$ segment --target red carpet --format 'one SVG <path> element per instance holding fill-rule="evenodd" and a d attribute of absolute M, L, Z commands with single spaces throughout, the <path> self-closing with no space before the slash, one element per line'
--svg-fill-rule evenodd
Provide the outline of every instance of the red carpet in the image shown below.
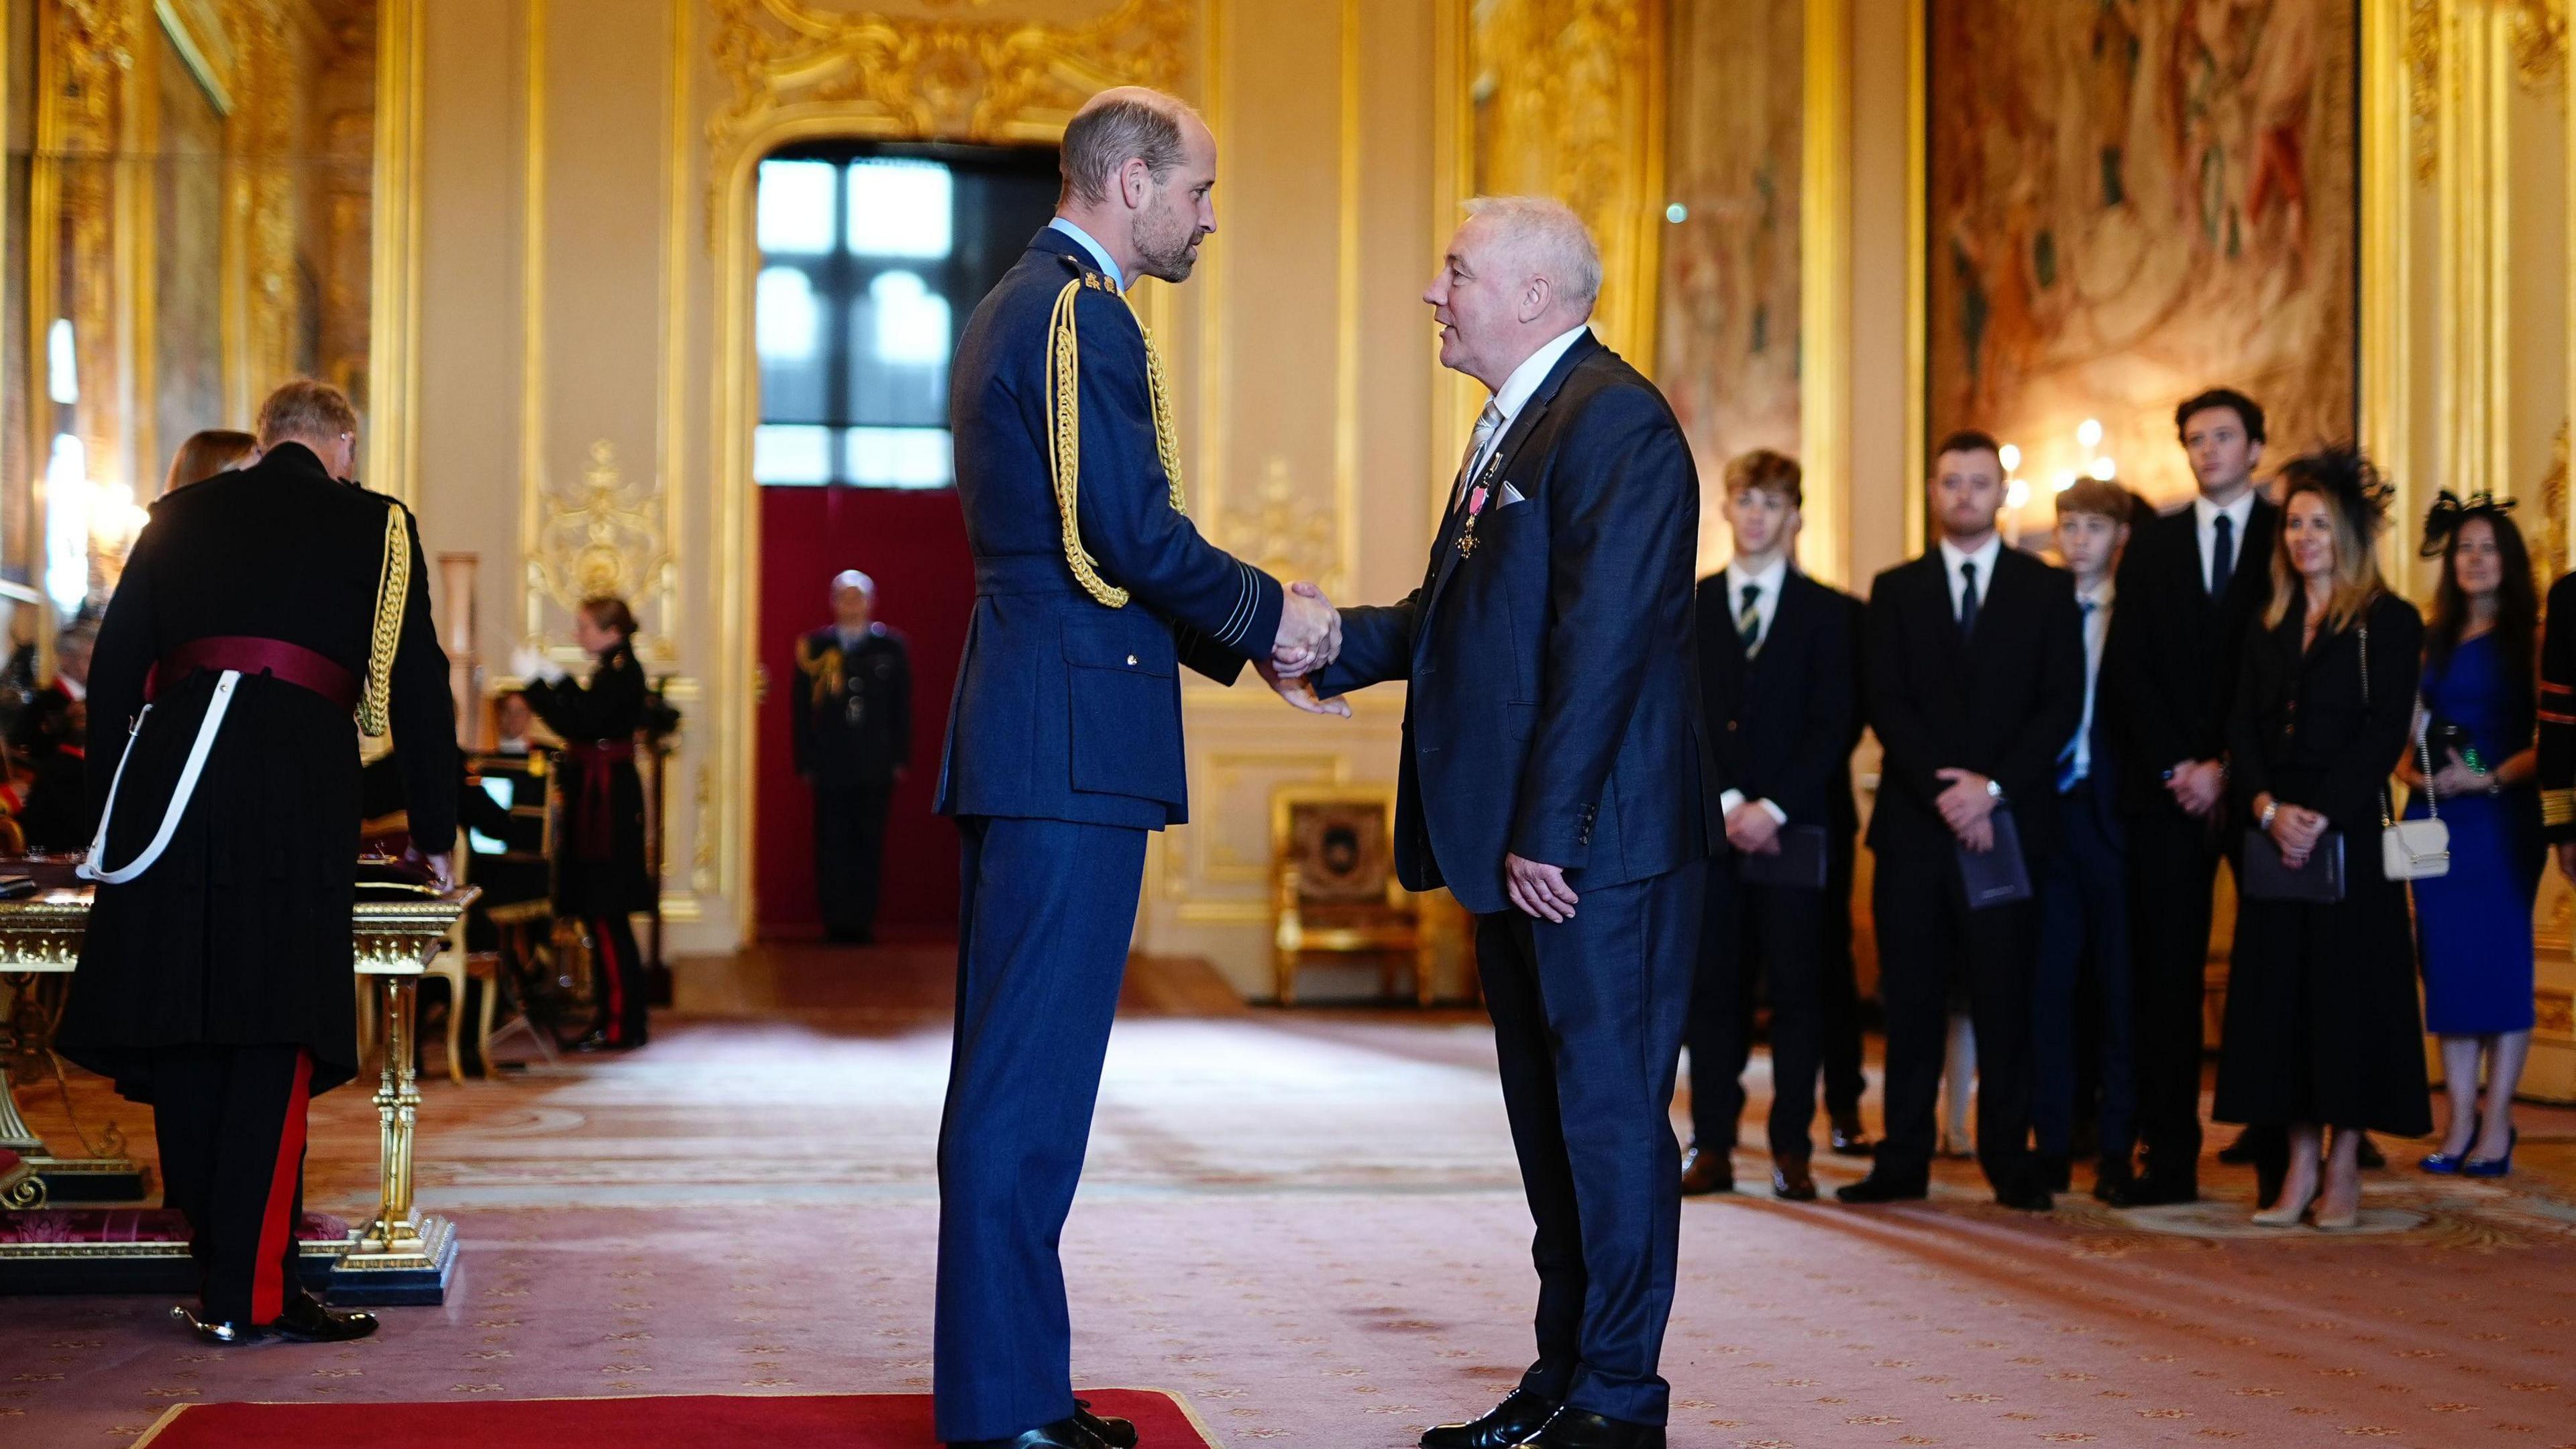
<path fill-rule="evenodd" d="M 307 1449 L 557 1449 L 567 1445 L 614 1444 L 623 1449 L 704 1449 L 710 1445 L 771 1444 L 810 1449 L 931 1449 L 932 1399 L 926 1393 L 777 1396 L 717 1395 L 481 1401 L 456 1403 L 196 1404 L 175 1407 L 135 1443 L 140 1449 L 272 1449 L 284 1443 Z M 1179 1396 L 1153 1389 L 1083 1390 L 1096 1413 L 1134 1420 L 1143 1443 L 1158 1449 L 1217 1449 L 1216 1442 Z"/>

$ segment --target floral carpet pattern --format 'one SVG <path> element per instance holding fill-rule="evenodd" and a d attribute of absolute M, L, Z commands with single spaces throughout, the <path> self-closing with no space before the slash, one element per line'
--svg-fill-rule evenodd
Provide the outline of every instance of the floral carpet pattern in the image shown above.
<path fill-rule="evenodd" d="M 1993 1207 L 1966 1163 L 1942 1163 L 1930 1202 L 1875 1209 L 1783 1204 L 1752 1194 L 1686 1203 L 1679 1289 L 1665 1355 L 1676 1446 L 2297 1445 L 2576 1446 L 2576 1111 L 2527 1108 L 2516 1177 L 2494 1184 L 2421 1177 L 2404 1142 L 2368 1184 L 2369 1231 L 2336 1237 L 2251 1228 L 2246 1175 L 2210 1164 L 2217 1202 L 2120 1214 L 2076 1194 L 2044 1218 Z M 212 1350 L 174 1333 L 159 1299 L 76 1298 L 0 1300 L 0 1446 L 126 1446 L 175 1402 L 514 1399 L 601 1394 L 906 1392 L 928 1387 L 937 1192 L 931 1169 L 948 1034 L 935 1011 L 832 1007 L 673 1018 L 643 1053 L 458 1087 L 425 1083 L 421 1202 L 459 1223 L 465 1255 L 446 1306 L 384 1310 L 385 1331 L 359 1345 Z M 1065 1238 L 1081 1382 L 1160 1385 L 1189 1396 L 1223 1444 L 1401 1449 L 1428 1424 L 1478 1411 L 1509 1387 L 1529 1353 L 1527 1233 L 1485 1029 L 1474 1014 L 1317 1012 L 1123 1016 L 1112 1046 L 1088 1176 Z M 316 1102 L 311 1206 L 354 1219 L 372 1190 L 374 1116 L 362 1093 L 344 1090 Z M 1828 1190 L 1865 1164 L 1819 1158 Z M 1758 1184 L 1768 1164 L 1748 1146 L 1738 1174 Z"/>

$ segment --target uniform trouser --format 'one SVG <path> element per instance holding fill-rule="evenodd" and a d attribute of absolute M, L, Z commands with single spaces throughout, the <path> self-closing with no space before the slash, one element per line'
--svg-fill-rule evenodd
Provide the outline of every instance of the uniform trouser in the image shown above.
<path fill-rule="evenodd" d="M 815 789 L 816 871 L 820 913 L 828 935 L 835 940 L 856 940 L 871 937 L 879 905 L 884 842 L 893 786 L 889 783 L 822 787 Z"/>
<path fill-rule="evenodd" d="M 1057 1244 L 1078 1183 L 1141 886 L 1146 840 L 1144 830 L 1037 819 L 961 817 L 962 891 L 955 1036 L 939 1149 L 941 1204 L 935 1335 L 935 1429 L 942 1441 L 1007 1438 L 1073 1414 L 1069 1312 Z"/>
<path fill-rule="evenodd" d="M 1803 1159 L 1809 1155 L 1825 1012 L 1820 891 L 1742 882 L 1730 855 L 1711 861 L 1687 1040 L 1690 1047 L 1693 1127 L 1696 1144 L 1719 1151 L 1733 1147 L 1746 1098 L 1741 1077 L 1749 1057 L 1757 980 L 1766 985 L 1772 1010 L 1770 1034 L 1773 1088 L 1767 1140 L 1773 1156 Z"/>
<path fill-rule="evenodd" d="M 1486 1004 L 1495 1028 L 1501 1084 L 1534 1225 L 1533 1256 L 1540 1284 L 1535 1322 L 1538 1357 L 1523 1376 L 1523 1389 L 1623 1422 L 1662 1425 L 1668 1414 L 1668 1386 L 1657 1370 L 1674 1289 L 1679 1220 L 1679 1153 L 1668 1116 L 1690 999 L 1706 873 L 1695 863 L 1641 882 L 1581 888 L 1575 916 L 1551 924 L 1513 911 L 1477 917 L 1476 946 Z"/>
<path fill-rule="evenodd" d="M 1866 1087 L 1851 907 L 1854 879 L 1854 844 L 1846 838 L 1836 842 L 1830 852 L 1826 888 L 1822 902 L 1822 977 L 1824 1013 L 1820 1045 L 1824 1101 L 1829 1115 L 1837 1121 L 1856 1120 Z"/>
<path fill-rule="evenodd" d="M 156 1135 L 167 1203 L 182 1212 L 190 1226 L 204 1319 L 262 1326 L 277 1319 L 294 1291 L 312 1054 L 299 1046 L 197 1046 L 161 1048 L 153 1057 Z"/>
<path fill-rule="evenodd" d="M 2215 876 L 2222 853 L 2220 841 L 2205 823 L 2161 803 L 2128 818 L 2131 898 L 2143 905 L 2133 916 L 2136 1031 L 2137 1128 L 2147 1176 L 2166 1183 L 2196 1187 L 2201 1140 L 2200 1101 L 2204 1031 L 2205 975 Z"/>
<path fill-rule="evenodd" d="M 648 981 L 629 914 L 621 911 L 587 918 L 596 953 L 597 1028 L 614 1044 L 639 1044 L 646 1039 L 648 1024 Z"/>
<path fill-rule="evenodd" d="M 2034 963 L 2034 913 L 2030 901 L 1968 910 L 1953 849 L 1880 851 L 1873 892 L 1882 970 L 1880 988 L 1886 1019 L 1885 1139 L 1878 1146 L 1872 1175 L 1903 1185 L 1925 1181 L 1934 1147 L 1938 1095 L 1945 1057 L 1953 986 L 1964 984 L 1977 1041 L 1978 1154 L 1990 1183 L 2000 1191 L 2026 1185 L 2031 1088 L 2029 1045 Z"/>
<path fill-rule="evenodd" d="M 2038 888 L 2041 923 L 2032 1033 L 2034 1078 L 2033 1133 L 2038 1149 L 2063 1159 L 2068 1153 L 2076 1120 L 2081 1116 L 2077 1043 L 2085 1025 L 2093 1026 L 2099 1095 L 2094 1115 L 2103 1170 L 2122 1177 L 2129 1173 L 2135 1135 L 2135 1100 L 2132 1038 L 2135 1007 L 2132 973 L 2127 868 L 2121 846 L 2105 831 L 2090 784 L 2078 784 L 2059 812 L 2063 833 L 2042 864 Z M 2092 1021 L 2085 1022 L 2078 1003 L 2090 1005 Z"/>

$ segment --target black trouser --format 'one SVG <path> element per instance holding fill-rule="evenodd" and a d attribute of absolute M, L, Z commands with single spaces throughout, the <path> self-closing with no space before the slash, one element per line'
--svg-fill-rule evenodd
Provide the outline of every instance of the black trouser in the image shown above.
<path fill-rule="evenodd" d="M 1821 891 L 1740 882 L 1732 852 L 1711 862 L 1687 1039 L 1690 1051 L 1694 1142 L 1718 1152 L 1732 1148 L 1746 1097 L 1741 1078 L 1749 1056 L 1757 980 L 1765 984 L 1772 1010 L 1770 1032 L 1773 1090 L 1767 1140 L 1774 1158 L 1808 1158 L 1825 1016 Z"/>
<path fill-rule="evenodd" d="M 2094 1121 L 2103 1173 L 2115 1179 L 2129 1176 L 2135 1138 L 2134 987 L 2127 872 L 2121 838 L 2106 829 L 2092 783 L 2080 782 L 2061 798 L 2059 838 L 2039 869 L 2040 940 L 2033 1021 L 2034 1133 L 2039 1150 L 2061 1159 L 2068 1155 L 2078 1123 Z M 2098 1097 L 2081 1058 L 2085 1042 L 2093 1043 L 2098 1071 Z"/>
<path fill-rule="evenodd" d="M 300 1046 L 198 1046 L 168 1047 L 154 1053 L 155 1126 L 166 1201 L 188 1219 L 205 1320 L 261 1326 L 276 1320 L 293 1294 L 302 1212 L 301 1194 L 312 1056 Z"/>
<path fill-rule="evenodd" d="M 1825 1107 L 1832 1120 L 1856 1122 L 1866 1086 L 1863 1064 L 1863 1041 L 1853 944 L 1852 900 L 1856 846 L 1846 835 L 1829 851 L 1827 883 L 1821 903 L 1823 1016 L 1820 1049 Z"/>
<path fill-rule="evenodd" d="M 629 914 L 622 911 L 587 918 L 595 952 L 594 978 L 597 998 L 596 1027 L 612 1044 L 641 1045 L 647 1038 L 648 980 Z"/>
<path fill-rule="evenodd" d="M 1990 1182 L 1999 1192 L 2027 1185 L 2031 1079 L 2028 1049 L 2035 959 L 2035 915 L 2029 901 L 1968 911 L 1953 849 L 1880 851 L 1873 894 L 1882 969 L 1880 987 L 1886 1018 L 1885 1136 L 1877 1150 L 1873 1175 L 1904 1185 L 1924 1182 L 1935 1147 L 1937 1100 L 1945 1062 L 1948 1020 L 1954 985 L 1964 984 L 1977 1040 L 1977 1152 Z"/>
<path fill-rule="evenodd" d="M 2222 853 L 2219 837 L 2207 823 L 2161 803 L 2129 818 L 2129 868 L 2132 887 L 2136 1002 L 2135 1038 L 2137 1130 L 2147 1176 L 2162 1183 L 2196 1187 L 2201 1140 L 2200 1101 L 2204 1031 L 2205 974 L 2215 875 Z"/>
<path fill-rule="evenodd" d="M 862 941 L 871 937 L 879 903 L 884 839 L 893 786 L 889 783 L 815 787 L 816 874 L 820 911 L 829 939 Z"/>

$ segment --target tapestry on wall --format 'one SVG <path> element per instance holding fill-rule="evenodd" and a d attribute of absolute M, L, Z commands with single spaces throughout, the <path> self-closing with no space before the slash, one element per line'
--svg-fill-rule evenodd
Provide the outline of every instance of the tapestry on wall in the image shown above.
<path fill-rule="evenodd" d="M 2052 484 L 2107 457 L 2120 480 L 2159 504 L 2187 496 L 2192 486 L 2171 429 L 2174 404 L 2206 385 L 2239 386 L 2266 406 L 2275 461 L 2322 441 L 2352 437 L 2356 425 L 2357 16 L 2349 0 L 1943 0 L 1928 6 L 1927 148 L 1928 420 L 1932 438 L 1959 427 L 1982 427 L 2019 448 L 2043 523 Z"/>
<path fill-rule="evenodd" d="M 1668 112 L 1668 208 L 1664 232 L 1657 375 L 1691 443 L 1703 485 L 1702 564 L 1721 556 L 1724 524 L 1717 512 L 1726 460 L 1754 448 L 1773 448 L 1796 455 L 1800 445 L 1800 230 L 1804 28 L 1801 8 L 1753 0 L 1695 0 L 1674 7 Z"/>

